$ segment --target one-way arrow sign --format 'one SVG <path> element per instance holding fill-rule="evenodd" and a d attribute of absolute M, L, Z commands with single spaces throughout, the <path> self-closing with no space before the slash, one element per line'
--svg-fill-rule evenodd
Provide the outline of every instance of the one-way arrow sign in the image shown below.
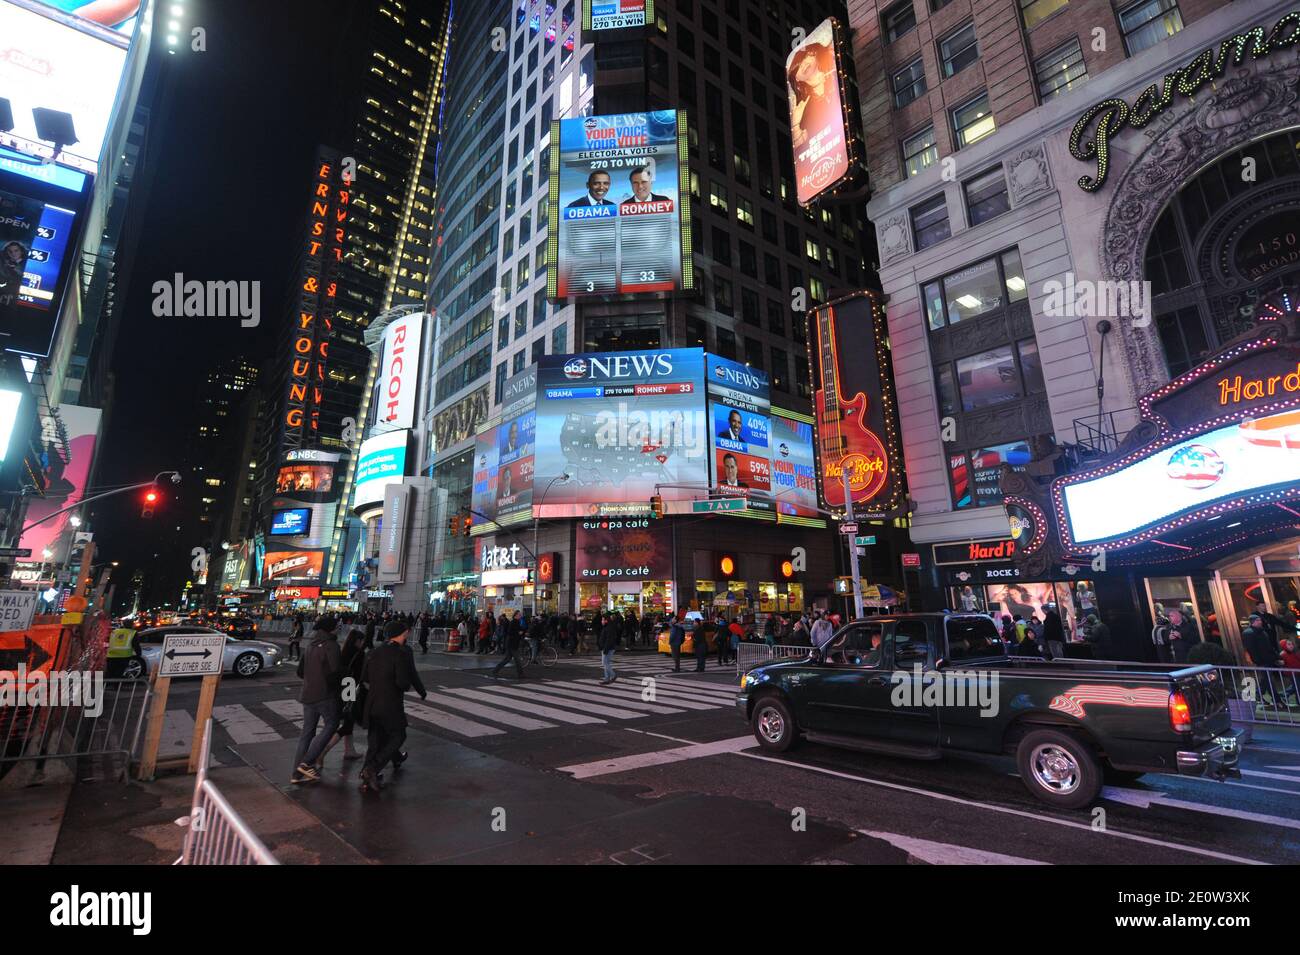
<path fill-rule="evenodd" d="M 181 677 L 216 675 L 222 672 L 222 653 L 226 639 L 223 633 L 205 634 L 172 634 L 165 637 L 158 677 Z"/>

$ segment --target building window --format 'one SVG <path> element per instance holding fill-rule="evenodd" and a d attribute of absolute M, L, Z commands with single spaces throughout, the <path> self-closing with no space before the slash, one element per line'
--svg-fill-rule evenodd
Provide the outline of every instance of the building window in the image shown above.
<path fill-rule="evenodd" d="M 774 289 L 779 289 L 781 284 L 780 275 L 780 264 L 778 259 L 774 256 L 764 253 L 764 277 L 766 285 Z"/>
<path fill-rule="evenodd" d="M 546 297 L 546 289 L 543 287 L 536 292 L 533 299 L 533 327 L 535 328 L 544 323 L 548 316 L 548 303 Z"/>
<path fill-rule="evenodd" d="M 902 148 L 905 168 L 908 178 L 918 175 L 936 161 L 938 157 L 936 140 L 933 126 L 928 126 L 923 130 L 903 141 Z"/>
<path fill-rule="evenodd" d="M 984 174 L 968 181 L 964 185 L 969 221 L 972 227 L 1009 211 L 1010 207 L 1007 183 L 1000 165 Z"/>
<path fill-rule="evenodd" d="M 807 258 L 811 261 L 817 263 L 821 263 L 820 246 L 814 241 L 805 237 L 805 253 Z"/>
<path fill-rule="evenodd" d="M 512 373 L 517 374 L 522 371 L 525 366 L 526 352 L 522 349 L 513 356 L 512 365 Z"/>
<path fill-rule="evenodd" d="M 498 320 L 498 336 L 497 343 L 498 349 L 503 350 L 508 346 L 510 337 L 510 317 L 504 316 Z"/>
<path fill-rule="evenodd" d="M 959 509 L 975 506 L 1001 505 L 1003 499 L 999 487 L 1003 464 L 1021 472 L 1033 457 L 1028 440 L 1023 439 L 1002 444 L 983 447 L 967 451 L 950 452 L 947 457 L 953 504 Z"/>
<path fill-rule="evenodd" d="M 1068 5 L 1068 0 L 1020 0 L 1020 4 L 1025 27 L 1028 30 Z"/>
<path fill-rule="evenodd" d="M 989 106 L 988 94 L 986 92 L 952 111 L 952 120 L 958 148 L 969 146 L 995 131 L 996 125 Z"/>
<path fill-rule="evenodd" d="M 551 336 L 551 354 L 563 354 L 567 352 L 568 343 L 567 334 L 567 326 L 562 324 L 553 329 Z"/>
<path fill-rule="evenodd" d="M 734 306 L 733 285 L 728 279 L 715 278 L 715 309 L 728 315 L 734 315 Z"/>
<path fill-rule="evenodd" d="M 719 327 L 714 330 L 717 344 L 716 353 L 720 356 L 732 360 L 736 360 L 736 338 L 733 331 Z"/>
<path fill-rule="evenodd" d="M 787 352 L 774 346 L 770 348 L 771 356 L 771 385 L 774 390 L 787 391 L 789 385 L 787 378 L 789 365 Z"/>
<path fill-rule="evenodd" d="M 922 58 L 918 58 L 894 74 L 892 80 L 894 104 L 895 108 L 902 108 L 926 92 L 927 88 Z"/>
<path fill-rule="evenodd" d="M 736 206 L 736 217 L 739 222 L 752 230 L 754 225 L 754 219 L 752 203 L 748 200 L 743 198 L 738 198 Z"/>
<path fill-rule="evenodd" d="M 698 317 L 688 316 L 685 325 L 687 347 L 697 347 L 708 351 L 707 323 Z"/>
<path fill-rule="evenodd" d="M 1044 103 L 1056 96 L 1072 89 L 1087 80 L 1087 70 L 1077 36 L 1035 62 L 1035 73 L 1040 99 Z"/>
<path fill-rule="evenodd" d="M 963 411 L 971 411 L 1023 397 L 1024 390 L 1016 366 L 1012 346 L 1009 344 L 977 354 L 956 360 L 956 378 Z"/>
<path fill-rule="evenodd" d="M 922 295 L 927 313 L 928 326 L 932 331 L 970 319 L 1026 298 L 1027 288 L 1017 249 L 1012 249 L 998 256 L 975 263 L 923 286 Z"/>
<path fill-rule="evenodd" d="M 972 22 L 939 42 L 939 56 L 944 77 L 952 77 L 979 59 L 979 53 L 974 23 Z"/>
<path fill-rule="evenodd" d="M 545 337 L 541 336 L 532 343 L 531 352 L 531 362 L 535 364 L 539 363 L 541 358 L 545 356 Z"/>
<path fill-rule="evenodd" d="M 1119 19 L 1127 51 L 1130 56 L 1149 48 L 1180 31 L 1184 26 L 1176 0 L 1144 0 L 1119 11 Z"/>
<path fill-rule="evenodd" d="M 514 320 L 514 336 L 517 342 L 526 332 L 528 325 L 528 304 L 525 302 L 518 305 L 515 311 Z"/>
<path fill-rule="evenodd" d="M 504 385 L 507 375 L 507 364 L 503 362 L 496 367 L 495 380 L 495 402 L 500 403 L 503 396 Z"/>
<path fill-rule="evenodd" d="M 730 266 L 732 262 L 730 239 L 727 231 L 715 226 L 712 230 L 712 257 L 721 264 Z"/>
<path fill-rule="evenodd" d="M 758 293 L 748 288 L 742 288 L 742 319 L 747 323 L 758 327 L 761 323 Z"/>
<path fill-rule="evenodd" d="M 779 302 L 767 301 L 767 326 L 769 331 L 782 338 L 786 338 L 786 323 L 784 307 Z"/>
<path fill-rule="evenodd" d="M 911 209 L 911 217 L 915 240 L 914 246 L 918 251 L 949 238 L 951 234 L 945 196 L 941 194 Z"/>
<path fill-rule="evenodd" d="M 883 33 L 887 44 L 895 41 L 910 32 L 916 25 L 916 18 L 912 0 L 903 0 L 882 14 Z"/>
<path fill-rule="evenodd" d="M 796 356 L 794 368 L 796 387 L 796 394 L 801 398 L 807 399 L 811 398 L 810 376 L 808 363 L 806 359 Z"/>
<path fill-rule="evenodd" d="M 728 212 L 728 197 L 727 190 L 722 186 L 711 181 L 710 186 L 710 205 L 714 211 L 725 216 Z"/>
<path fill-rule="evenodd" d="M 930 0 L 930 8 L 931 12 L 937 12 L 947 6 L 952 0 Z"/>

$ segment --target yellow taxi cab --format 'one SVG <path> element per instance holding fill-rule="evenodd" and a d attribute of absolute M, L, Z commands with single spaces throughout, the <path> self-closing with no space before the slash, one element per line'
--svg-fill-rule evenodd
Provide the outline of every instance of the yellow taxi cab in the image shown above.
<path fill-rule="evenodd" d="M 689 656 L 694 654 L 694 645 L 692 632 L 696 624 L 702 617 L 701 611 L 688 611 L 683 622 L 686 629 L 686 634 L 681 651 L 682 656 Z M 671 648 L 669 640 L 671 629 L 671 623 L 659 631 L 657 647 L 659 653 L 671 655 Z M 716 631 L 710 627 L 706 631 L 706 639 L 710 653 L 716 651 Z"/>

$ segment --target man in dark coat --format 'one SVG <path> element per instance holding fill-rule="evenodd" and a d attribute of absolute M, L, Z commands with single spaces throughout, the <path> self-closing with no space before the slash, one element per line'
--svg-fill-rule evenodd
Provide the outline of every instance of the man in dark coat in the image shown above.
<path fill-rule="evenodd" d="M 1249 617 L 1249 626 L 1242 630 L 1242 643 L 1250 658 L 1251 666 L 1271 668 L 1278 666 L 1279 653 L 1269 636 L 1262 614 L 1256 613 Z"/>
<path fill-rule="evenodd" d="M 404 711 L 403 697 L 407 690 L 414 688 L 423 700 L 427 694 L 416 670 L 412 651 L 406 644 L 409 629 L 404 620 L 396 619 L 385 625 L 384 636 L 385 642 L 367 656 L 362 673 L 362 680 L 367 686 L 365 721 L 368 728 L 368 748 L 361 775 L 362 792 L 377 791 L 383 786 L 381 772 L 390 761 L 396 769 L 405 758 L 400 749 L 406 737 L 407 722 Z"/>
<path fill-rule="evenodd" d="M 708 654 L 707 633 L 709 625 L 703 615 L 696 623 L 692 632 L 693 650 L 697 664 L 696 672 L 705 672 Z"/>
<path fill-rule="evenodd" d="M 669 635 L 669 641 L 674 667 L 674 672 L 680 672 L 681 649 L 684 643 L 686 633 L 684 621 L 684 610 L 679 610 L 676 618 L 672 623 Z"/>
<path fill-rule="evenodd" d="M 1065 658 L 1065 635 L 1062 621 L 1055 607 L 1045 610 L 1043 625 L 1042 639 L 1043 645 L 1051 658 L 1056 659 Z"/>
<path fill-rule="evenodd" d="M 315 767 L 338 726 L 341 718 L 341 703 L 338 693 L 341 676 L 340 650 L 337 641 L 335 617 L 327 615 L 317 621 L 308 650 L 300 662 L 300 674 L 304 680 L 299 699 L 303 706 L 303 723 L 294 763 L 295 768 L 290 781 L 295 784 L 319 780 L 319 775 Z M 320 734 L 315 733 L 318 721 L 324 722 Z"/>
<path fill-rule="evenodd" d="M 492 671 L 491 675 L 494 679 L 498 678 L 501 669 L 512 659 L 515 665 L 518 679 L 524 679 L 524 671 L 519 656 L 519 650 L 525 632 L 522 627 L 522 623 L 518 618 L 508 621 L 502 614 L 503 646 L 502 657 Z"/>
<path fill-rule="evenodd" d="M 598 648 L 601 652 L 604 678 L 599 682 L 602 686 L 613 682 L 618 678 L 612 667 L 613 656 L 620 643 L 622 628 L 616 614 L 606 616 L 598 638 Z"/>

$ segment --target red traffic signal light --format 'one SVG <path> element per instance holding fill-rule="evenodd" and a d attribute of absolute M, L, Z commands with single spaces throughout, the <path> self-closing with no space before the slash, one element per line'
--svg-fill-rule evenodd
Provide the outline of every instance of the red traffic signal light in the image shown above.
<path fill-rule="evenodd" d="M 467 514 L 463 518 L 463 533 L 466 537 L 470 536 L 472 524 L 472 515 Z"/>
<path fill-rule="evenodd" d="M 653 518 L 660 519 L 664 517 L 664 504 L 662 496 L 655 495 L 650 498 L 650 504 Z"/>
<path fill-rule="evenodd" d="M 157 491 L 150 489 L 144 494 L 143 498 L 141 514 L 141 518 L 152 518 L 154 511 L 154 507 L 160 497 Z"/>

